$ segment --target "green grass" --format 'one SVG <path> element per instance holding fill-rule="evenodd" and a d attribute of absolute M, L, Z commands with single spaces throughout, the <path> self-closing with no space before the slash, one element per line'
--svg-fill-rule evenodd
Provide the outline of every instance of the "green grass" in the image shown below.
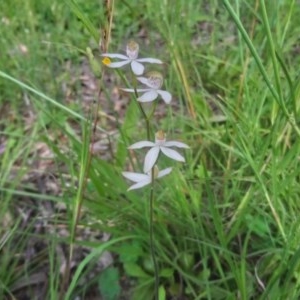
<path fill-rule="evenodd" d="M 299 26 L 300 8 L 295 1 L 263 1 L 136 0 L 114 2 L 109 52 L 122 54 L 128 39 L 138 40 L 142 57 L 155 57 L 163 60 L 164 87 L 173 94 L 173 108 L 158 106 L 165 116 L 153 124 L 153 131 L 163 128 L 171 139 L 180 140 L 190 145 L 191 149 L 185 152 L 186 164 L 179 164 L 163 158 L 162 166 L 173 166 L 174 172 L 156 183 L 154 204 L 154 228 L 156 257 L 159 267 L 160 300 L 183 296 L 188 299 L 298 299 L 300 294 L 299 202 L 300 180 L 299 158 L 300 144 Z M 131 300 L 154 299 L 154 273 L 149 245 L 149 187 L 130 192 L 121 172 L 134 166 L 137 172 L 141 170 L 143 151 L 128 153 L 127 146 L 146 137 L 146 128 L 135 102 L 124 94 L 115 95 L 115 90 L 131 83 L 126 68 L 116 71 L 99 66 L 96 82 L 101 89 L 98 126 L 95 137 L 92 128 L 97 104 L 87 99 L 82 77 L 84 65 L 91 63 L 91 52 L 95 63 L 101 62 L 99 47 L 100 33 L 106 23 L 105 9 L 96 1 L 26 1 L 21 8 L 16 0 L 1 2 L 0 105 L 0 145 L 5 144 L 6 150 L 0 157 L 0 299 L 18 299 L 23 288 L 34 300 L 35 290 L 30 282 L 40 271 L 48 274 L 44 297 L 48 299 L 74 299 L 77 294 L 88 299 L 92 287 L 79 285 L 80 281 L 106 249 L 116 254 L 113 266 L 94 277 L 93 289 L 106 295 L 106 299 L 117 299 L 121 284 Z M 62 261 L 56 250 L 62 246 L 76 254 L 77 245 L 92 247 L 91 253 L 81 260 L 67 282 L 67 275 L 60 276 Z M 110 141 L 105 157 L 97 154 L 89 161 L 90 139 Z M 82 239 L 78 228 L 86 228 L 96 233 L 109 232 L 112 238 L 105 243 L 88 237 Z M 38 240 L 43 245 L 30 261 L 25 255 Z M 112 110 L 119 98 L 125 99 L 126 107 L 121 112 Z M 37 145 L 44 142 L 54 155 L 48 159 Z M 52 179 L 59 190 L 45 189 L 45 185 Z M 39 220 L 43 220 L 45 232 L 36 230 Z M 62 213 L 54 206 L 63 203 L 66 207 Z M 54 211 L 49 215 L 40 215 L 50 207 Z M 66 229 L 67 235 L 59 235 L 61 227 Z M 112 285 L 112 293 L 104 289 L 107 284 Z M 86 48 L 91 47 L 90 62 Z M 93 100 L 99 99 L 96 91 Z"/>

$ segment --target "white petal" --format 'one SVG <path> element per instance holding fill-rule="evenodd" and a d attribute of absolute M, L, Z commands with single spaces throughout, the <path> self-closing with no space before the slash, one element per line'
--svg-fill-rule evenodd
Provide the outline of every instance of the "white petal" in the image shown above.
<path fill-rule="evenodd" d="M 132 185 L 127 191 L 128 191 L 141 188 L 151 183 L 151 177 L 148 176 L 147 180 L 142 181 Z"/>
<path fill-rule="evenodd" d="M 172 95 L 167 91 L 157 90 L 157 93 L 160 94 L 165 103 L 168 104 L 170 103 L 172 99 Z"/>
<path fill-rule="evenodd" d="M 130 172 L 122 172 L 122 175 L 126 178 L 134 182 L 139 182 L 145 180 L 149 177 L 149 175 L 140 173 Z"/>
<path fill-rule="evenodd" d="M 128 92 L 135 92 L 135 90 L 133 89 L 125 88 L 121 88 L 121 90 Z"/>
<path fill-rule="evenodd" d="M 141 59 L 136 59 L 136 61 L 141 62 L 146 62 L 150 63 L 163 64 L 163 62 L 161 60 L 153 58 L 139 58 Z"/>
<path fill-rule="evenodd" d="M 139 93 L 140 92 L 145 92 L 150 90 L 148 89 L 135 89 L 137 90 L 125 88 L 121 88 L 121 90 L 128 92 L 135 92 L 135 91 Z"/>
<path fill-rule="evenodd" d="M 165 147 L 161 146 L 160 148 L 163 153 L 170 158 L 171 158 L 177 161 L 185 162 L 185 160 L 183 156 L 181 155 L 176 151 L 172 149 Z"/>
<path fill-rule="evenodd" d="M 149 102 L 153 101 L 158 97 L 158 93 L 154 90 L 149 90 L 146 92 L 137 99 L 140 102 Z"/>
<path fill-rule="evenodd" d="M 172 170 L 172 167 L 168 167 L 170 168 L 167 168 L 163 170 L 159 171 L 157 178 L 160 178 L 164 176 L 169 174 Z"/>
<path fill-rule="evenodd" d="M 103 57 L 116 58 L 128 60 L 129 58 L 126 56 L 122 54 L 110 53 L 104 53 L 100 55 Z"/>
<path fill-rule="evenodd" d="M 131 62 L 129 61 L 131 60 L 126 60 L 124 61 L 116 62 L 112 62 L 106 65 L 107 67 L 112 68 L 118 68 L 123 66 Z"/>
<path fill-rule="evenodd" d="M 134 60 L 131 63 L 131 67 L 134 74 L 137 75 L 142 75 L 144 71 L 144 66 L 140 63 Z"/>
<path fill-rule="evenodd" d="M 145 77 L 137 77 L 137 80 L 143 84 L 147 85 L 147 86 L 152 88 L 152 86 L 149 82 L 149 79 Z"/>
<path fill-rule="evenodd" d="M 163 146 L 167 147 L 171 147 L 186 148 L 186 149 L 190 148 L 189 146 L 181 142 L 175 141 L 168 141 L 164 143 Z"/>
<path fill-rule="evenodd" d="M 154 147 L 155 145 L 155 143 L 148 141 L 141 141 L 136 143 L 135 143 L 127 148 L 130 149 L 140 149 L 146 147 Z"/>
<path fill-rule="evenodd" d="M 144 173 L 146 173 L 150 171 L 155 164 L 159 155 L 160 148 L 158 146 L 154 146 L 156 147 L 151 148 L 148 152 L 145 157 L 144 166 Z"/>

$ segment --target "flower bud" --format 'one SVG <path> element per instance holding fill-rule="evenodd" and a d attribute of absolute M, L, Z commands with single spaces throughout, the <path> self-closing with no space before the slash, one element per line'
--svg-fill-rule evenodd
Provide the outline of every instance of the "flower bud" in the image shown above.
<path fill-rule="evenodd" d="M 163 83 L 163 78 L 162 74 L 156 71 L 151 71 L 146 74 L 147 80 L 148 78 L 148 84 L 152 87 L 150 88 L 156 89 L 160 89 L 162 87 Z"/>
<path fill-rule="evenodd" d="M 164 143 L 166 140 L 166 136 L 163 130 L 158 130 L 160 131 L 156 132 L 155 137 L 155 142 L 158 143 Z"/>
<path fill-rule="evenodd" d="M 96 60 L 94 56 L 90 47 L 87 47 L 86 52 L 86 53 L 88 57 L 91 68 L 93 72 L 96 77 L 100 77 L 101 75 L 101 66 L 98 61 L 99 60 Z"/>
<path fill-rule="evenodd" d="M 159 171 L 159 169 L 156 164 L 153 168 L 154 170 L 154 176 L 153 177 L 154 179 L 158 177 Z"/>
<path fill-rule="evenodd" d="M 138 57 L 139 49 L 139 44 L 132 40 L 130 41 L 129 41 L 126 47 L 126 53 L 128 57 L 128 58 L 132 59 L 136 59 Z"/>

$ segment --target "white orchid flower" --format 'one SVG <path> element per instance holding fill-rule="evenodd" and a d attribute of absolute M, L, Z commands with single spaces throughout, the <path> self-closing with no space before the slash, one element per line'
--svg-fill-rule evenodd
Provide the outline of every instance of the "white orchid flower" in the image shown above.
<path fill-rule="evenodd" d="M 129 172 L 122 172 L 122 175 L 126 178 L 136 183 L 129 187 L 128 191 L 141 188 L 145 186 L 150 184 L 152 181 L 152 176 L 151 171 L 146 174 L 141 173 Z M 160 171 L 158 170 L 157 166 L 155 166 L 154 171 L 154 179 L 160 178 L 164 176 L 169 174 L 172 170 L 172 168 L 170 167 Z"/>
<path fill-rule="evenodd" d="M 139 45 L 135 42 L 131 41 L 127 44 L 126 48 L 126 52 L 127 56 L 122 54 L 112 53 L 103 53 L 101 56 L 105 58 L 101 61 L 108 67 L 113 68 L 119 68 L 125 65 L 130 64 L 132 70 L 135 75 L 142 75 L 144 71 L 144 67 L 142 63 L 153 63 L 160 64 L 164 63 L 161 60 L 153 58 L 138 58 L 139 49 Z M 117 58 L 122 60 L 118 62 L 111 62 L 110 58 Z"/>
<path fill-rule="evenodd" d="M 155 164 L 158 158 L 160 151 L 165 155 L 170 158 L 181 162 L 185 162 L 184 157 L 176 151 L 169 147 L 187 148 L 188 150 L 189 146 L 181 142 L 175 141 L 166 141 L 166 134 L 161 130 L 156 133 L 155 138 L 155 142 L 145 141 L 141 141 L 134 144 L 128 147 L 130 149 L 140 149 L 146 147 L 152 147 L 148 152 L 145 157 L 144 164 L 144 172 L 146 173 L 150 171 Z"/>
<path fill-rule="evenodd" d="M 143 92 L 143 94 L 139 97 L 136 99 L 140 102 L 151 102 L 155 100 L 160 95 L 166 104 L 170 103 L 172 99 L 172 95 L 167 91 L 165 91 L 160 89 L 163 83 L 163 76 L 158 72 L 154 71 L 147 73 L 147 77 L 137 77 L 137 80 L 149 87 L 150 88 L 142 89 L 121 89 L 127 92 L 139 92 L 137 93 Z"/>

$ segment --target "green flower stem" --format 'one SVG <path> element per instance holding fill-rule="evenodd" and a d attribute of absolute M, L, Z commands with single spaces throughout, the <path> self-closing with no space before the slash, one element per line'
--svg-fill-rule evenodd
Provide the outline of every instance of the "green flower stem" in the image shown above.
<path fill-rule="evenodd" d="M 155 283 L 155 288 L 154 290 L 155 294 L 155 298 L 153 299 L 158 300 L 159 298 L 158 294 L 159 286 L 159 274 L 158 265 L 156 259 L 155 253 L 154 236 L 154 217 L 153 219 L 154 213 L 154 208 L 153 210 L 154 204 L 154 166 L 151 171 L 151 185 L 149 207 L 149 228 L 150 246 L 150 250 L 154 267 Z"/>
<path fill-rule="evenodd" d="M 143 115 L 145 121 L 147 134 L 147 140 L 150 140 L 151 136 L 150 138 L 150 121 L 148 117 L 147 116 L 147 115 L 144 110 L 141 103 L 137 101 L 139 107 L 141 112 Z M 136 88 L 134 88 L 136 94 L 136 98 L 137 96 Z"/>
<path fill-rule="evenodd" d="M 152 109 L 148 117 L 150 120 L 152 118 L 156 109 L 156 108 L 158 101 L 154 101 L 152 107 Z"/>
<path fill-rule="evenodd" d="M 150 246 L 150 250 L 154 268 L 155 284 L 154 294 L 155 293 L 154 299 L 157 300 L 159 299 L 159 271 L 157 262 L 155 254 L 154 235 L 154 182 L 155 176 L 154 171 L 155 173 L 154 166 L 151 170 L 151 186 L 149 200 L 149 232 Z M 150 140 L 150 132 L 151 134 L 150 125 L 150 121 L 154 113 L 156 106 L 156 102 L 153 106 L 151 112 L 148 117 L 142 105 L 139 101 L 136 101 L 139 107 L 144 119 L 146 124 L 147 136 L 147 140 Z M 137 82 L 136 78 L 133 73 L 133 86 L 136 99 L 138 98 L 137 87 Z"/>
<path fill-rule="evenodd" d="M 139 101 L 136 101 L 142 114 L 145 121 L 146 128 L 147 134 L 147 139 L 150 140 L 150 119 L 147 115 L 142 105 Z M 136 99 L 138 98 L 137 87 L 137 82 L 136 78 L 134 74 L 132 74 L 133 80 L 133 86 Z"/>
<path fill-rule="evenodd" d="M 154 112 L 154 110 L 153 110 L 149 116 L 148 117 L 141 103 L 138 101 L 135 101 L 136 102 L 143 117 L 145 121 L 146 128 L 147 134 L 147 139 L 149 140 L 151 139 L 150 120 Z M 136 99 L 137 100 L 138 96 L 137 89 L 137 80 L 135 75 L 132 71 L 131 73 L 134 92 Z M 116 70 L 117 72 L 120 77 L 121 77 L 127 87 L 129 85 L 128 81 L 124 75 L 117 69 Z M 155 104 L 154 108 L 155 110 L 156 105 Z"/>

